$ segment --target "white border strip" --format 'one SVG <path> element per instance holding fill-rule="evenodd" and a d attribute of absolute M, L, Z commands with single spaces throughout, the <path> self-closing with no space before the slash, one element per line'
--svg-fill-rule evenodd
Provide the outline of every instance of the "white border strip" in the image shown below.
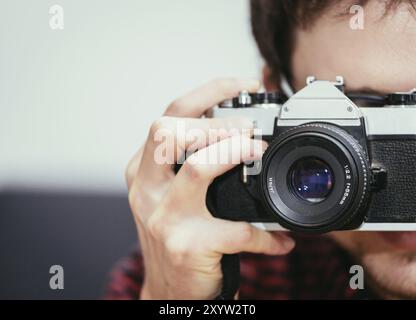
<path fill-rule="evenodd" d="M 363 223 L 359 228 L 351 231 L 416 231 L 416 223 Z M 260 229 L 270 231 L 288 231 L 277 223 L 252 223 L 253 226 Z"/>

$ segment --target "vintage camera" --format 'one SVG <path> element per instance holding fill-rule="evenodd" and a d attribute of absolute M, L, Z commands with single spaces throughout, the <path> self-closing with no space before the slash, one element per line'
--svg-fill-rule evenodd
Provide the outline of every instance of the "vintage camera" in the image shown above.
<path fill-rule="evenodd" d="M 416 91 L 378 96 L 359 94 L 349 96 L 344 93 L 343 77 L 337 77 L 337 82 L 321 81 L 309 76 L 307 86 L 288 99 L 277 93 L 265 93 L 249 94 L 243 91 L 238 97 L 225 102 L 209 111 L 207 117 L 246 116 L 262 131 L 263 139 L 270 143 L 262 159 L 260 174 L 247 176 L 247 166 L 241 165 L 215 180 L 208 190 L 207 205 L 213 216 L 234 221 L 247 221 L 267 230 L 290 230 L 304 232 L 327 232 L 337 230 L 377 230 L 381 231 L 416 230 Z"/>

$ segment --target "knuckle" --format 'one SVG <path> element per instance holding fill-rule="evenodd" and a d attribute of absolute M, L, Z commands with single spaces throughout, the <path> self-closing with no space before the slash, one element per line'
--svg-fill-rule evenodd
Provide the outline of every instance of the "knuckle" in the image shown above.
<path fill-rule="evenodd" d="M 165 227 L 164 222 L 155 215 L 151 215 L 153 216 L 150 216 L 146 224 L 146 228 L 149 235 L 154 239 L 159 239 L 163 238 L 165 232 Z"/>
<path fill-rule="evenodd" d="M 239 234 L 240 240 L 241 242 L 246 243 L 252 241 L 254 234 L 254 230 L 252 226 L 250 224 L 246 223 L 242 223 L 240 227 Z"/>
<path fill-rule="evenodd" d="M 130 164 L 125 168 L 124 175 L 125 181 L 126 181 L 128 186 L 129 186 L 131 181 L 132 181 L 134 176 L 132 168 Z"/>
<path fill-rule="evenodd" d="M 136 175 L 135 168 L 137 168 L 133 165 L 133 161 L 132 159 L 126 167 L 124 173 L 125 180 L 127 183 L 128 187 L 130 187 L 130 185 L 134 179 L 135 175 Z"/>
<path fill-rule="evenodd" d="M 146 218 L 150 212 L 151 212 L 154 200 L 150 198 L 139 184 L 135 183 L 128 192 L 128 201 L 131 211 L 136 222 L 140 222 L 142 224 L 147 220 Z"/>
<path fill-rule="evenodd" d="M 184 164 L 182 169 L 183 171 L 191 181 L 197 181 L 204 180 L 204 171 L 201 165 L 200 166 L 192 155 Z"/>
<path fill-rule="evenodd" d="M 134 220 L 136 223 L 142 225 L 143 223 L 143 218 L 142 214 L 140 214 L 142 210 L 141 209 L 141 203 L 140 198 L 136 192 L 134 191 L 129 191 L 128 194 L 128 200 Z"/>
<path fill-rule="evenodd" d="M 125 180 L 127 183 L 129 190 L 135 178 L 138 173 L 139 166 L 140 166 L 144 148 L 144 146 L 141 146 L 141 147 L 135 155 L 131 158 L 126 167 L 124 173 Z"/>
<path fill-rule="evenodd" d="M 137 206 L 138 198 L 136 193 L 135 190 L 131 189 L 128 193 L 128 201 L 131 209 L 134 211 Z"/>
<path fill-rule="evenodd" d="M 182 97 L 176 99 L 170 103 L 166 110 L 166 114 L 174 114 L 176 113 L 183 108 L 184 108 L 185 104 L 186 104 L 184 98 Z"/>
<path fill-rule="evenodd" d="M 170 117 L 161 117 L 153 122 L 150 128 L 150 132 L 149 135 L 151 138 L 155 138 L 162 130 L 172 130 L 174 125 L 174 122 L 172 118 Z"/>

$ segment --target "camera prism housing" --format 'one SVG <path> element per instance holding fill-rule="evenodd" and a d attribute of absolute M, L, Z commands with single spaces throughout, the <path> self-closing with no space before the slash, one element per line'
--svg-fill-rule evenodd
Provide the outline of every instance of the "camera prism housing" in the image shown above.
<path fill-rule="evenodd" d="M 238 97 L 224 102 L 207 112 L 207 117 L 218 118 L 241 116 L 251 119 L 257 128 L 261 129 L 262 139 L 270 143 L 263 157 L 259 174 L 247 175 L 247 165 L 240 165 L 214 180 L 207 193 L 207 205 L 213 216 L 234 221 L 246 221 L 266 230 L 288 230 L 319 233 L 339 230 L 416 231 L 416 92 L 395 93 L 379 98 L 379 106 L 358 105 L 357 100 L 344 94 L 342 77 L 337 77 L 337 82 L 319 81 L 309 76 L 307 86 L 288 99 L 277 93 L 265 93 L 249 94 L 243 91 Z"/>

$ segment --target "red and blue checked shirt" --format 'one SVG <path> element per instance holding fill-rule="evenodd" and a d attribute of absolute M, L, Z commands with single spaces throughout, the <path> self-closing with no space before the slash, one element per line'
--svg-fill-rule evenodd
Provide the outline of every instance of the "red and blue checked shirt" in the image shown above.
<path fill-rule="evenodd" d="M 241 283 L 239 293 L 240 299 L 277 299 L 281 300 L 298 299 L 377 299 L 367 288 L 354 290 L 350 286 L 350 280 L 352 276 L 349 271 L 351 266 L 355 264 L 348 253 L 342 249 L 332 240 L 326 236 L 304 235 L 295 235 L 296 247 L 291 253 L 285 256 L 269 256 L 253 254 L 241 254 Z M 145 271 L 143 265 L 142 257 L 136 252 L 119 263 L 111 274 L 106 294 L 106 299 L 135 299 L 139 297 Z"/>

